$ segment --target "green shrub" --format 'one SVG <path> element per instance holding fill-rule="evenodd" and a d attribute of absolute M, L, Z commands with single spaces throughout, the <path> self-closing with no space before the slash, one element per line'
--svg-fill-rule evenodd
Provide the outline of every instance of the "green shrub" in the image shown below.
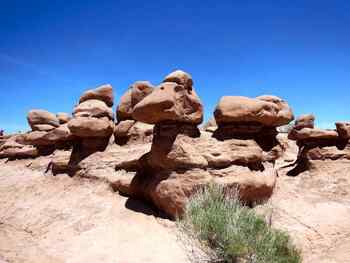
<path fill-rule="evenodd" d="M 186 211 L 182 219 L 178 220 L 179 233 L 182 241 L 185 243 L 186 247 L 191 249 L 191 257 L 193 261 L 197 262 L 201 261 L 206 262 L 226 262 L 230 263 L 235 262 L 264 263 L 297 263 L 301 262 L 301 257 L 300 253 L 291 243 L 289 236 L 285 233 L 281 231 L 272 229 L 261 216 L 257 215 L 255 211 L 242 205 L 238 199 L 236 194 L 225 193 L 222 187 L 215 185 L 210 185 L 192 197 L 188 204 Z"/>

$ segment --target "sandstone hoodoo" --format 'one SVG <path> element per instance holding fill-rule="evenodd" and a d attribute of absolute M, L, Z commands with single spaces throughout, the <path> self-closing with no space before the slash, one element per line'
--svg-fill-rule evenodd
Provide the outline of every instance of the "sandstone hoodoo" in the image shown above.
<path fill-rule="evenodd" d="M 123 145 L 131 143 L 139 143 L 150 142 L 152 139 L 153 125 L 151 125 L 137 121 L 132 116 L 135 105 L 151 93 L 154 89 L 153 85 L 147 81 L 137 81 L 131 85 L 125 93 L 120 99 L 120 103 L 117 108 L 117 122 L 114 133 L 116 144 Z"/>
<path fill-rule="evenodd" d="M 141 157 L 136 165 L 137 174 L 131 178 L 125 177 L 116 182 L 116 188 L 121 192 L 128 195 L 148 200 L 172 217 L 182 214 L 188 199 L 199 188 L 211 182 L 217 182 L 227 188 L 234 188 L 238 187 L 241 198 L 247 202 L 253 202 L 265 200 L 271 196 L 276 181 L 276 173 L 272 163 L 265 162 L 264 155 L 264 150 L 254 138 L 231 137 L 217 139 L 213 133 L 204 131 L 200 132 L 197 126 L 203 121 L 203 106 L 193 87 L 193 81 L 189 74 L 182 71 L 176 71 L 166 77 L 163 83 L 158 86 L 153 92 L 138 103 L 134 108 L 132 115 L 136 120 L 155 125 L 153 135 L 153 140 L 150 152 Z M 285 111 L 280 117 L 277 110 L 289 105 L 283 103 L 283 107 L 279 105 L 271 106 L 276 108 L 274 125 L 278 126 L 287 123 Z M 248 127 L 251 122 L 245 123 Z M 251 116 L 256 120 L 258 117 Z M 222 124 L 219 119 L 218 125 Z M 131 168 L 125 166 L 126 170 Z"/>
<path fill-rule="evenodd" d="M 52 130 L 60 125 L 59 119 L 56 116 L 56 115 L 45 110 L 38 109 L 36 110 L 31 110 L 28 114 L 27 119 L 30 126 L 33 131 L 48 131 Z"/>
<path fill-rule="evenodd" d="M 94 90 L 90 90 L 83 94 L 80 99 L 80 103 L 74 108 L 73 117 L 67 124 L 68 129 L 75 138 L 73 152 L 77 155 L 76 159 L 78 160 L 91 153 L 92 152 L 104 150 L 107 146 L 111 135 L 113 134 L 114 128 L 114 115 L 112 111 L 113 101 L 113 90 L 111 86 L 107 85 L 98 88 Z"/>
<path fill-rule="evenodd" d="M 349 137 L 350 127 L 348 122 L 337 122 L 335 130 L 314 128 L 315 117 L 310 114 L 299 116 L 296 122 L 294 128 L 289 132 L 288 137 L 291 140 L 295 140 L 299 148 L 299 152 L 295 163 L 296 167 L 288 173 L 294 176 L 303 171 L 312 167 L 312 160 L 327 160 L 350 159 L 350 152 Z"/>
<path fill-rule="evenodd" d="M 112 107 L 114 103 L 114 98 L 113 89 L 111 85 L 109 84 L 105 84 L 95 89 L 89 90 L 83 93 L 84 94 L 80 97 L 79 104 L 80 104 L 86 101 L 91 100 L 97 100 L 105 102 L 108 107 Z"/>

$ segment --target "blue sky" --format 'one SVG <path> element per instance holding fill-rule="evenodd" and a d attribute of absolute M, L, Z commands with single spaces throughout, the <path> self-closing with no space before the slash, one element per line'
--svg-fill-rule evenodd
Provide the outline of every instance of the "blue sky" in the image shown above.
<path fill-rule="evenodd" d="M 311 112 L 315 114 L 321 127 L 331 127 L 335 121 L 350 120 L 350 1 L 297 0 L 215 1 L 159 1 L 87 1 L 57 1 L 53 0 L 37 1 L 0 0 L 0 127 L 8 132 L 27 129 L 26 117 L 27 111 L 33 108 L 42 108 L 54 112 L 70 112 L 84 90 L 106 83 L 112 84 L 116 93 L 116 102 L 131 83 L 137 80 L 148 80 L 157 85 L 172 70 L 180 68 L 192 74 L 196 89 L 204 104 L 206 118 L 210 117 L 220 96 L 227 95 L 257 96 L 263 94 L 275 94 L 287 100 L 297 115 Z"/>

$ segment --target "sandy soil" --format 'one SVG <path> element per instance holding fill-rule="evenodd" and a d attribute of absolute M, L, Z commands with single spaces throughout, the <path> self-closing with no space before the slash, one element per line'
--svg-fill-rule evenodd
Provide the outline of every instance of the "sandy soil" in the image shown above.
<path fill-rule="evenodd" d="M 152 210 L 138 201 L 128 199 L 113 192 L 107 183 L 102 181 L 64 176 L 45 176 L 42 171 L 33 171 L 20 165 L 9 164 L 11 165 L 1 165 L 0 172 L 0 262 L 108 262 L 127 263 L 150 262 L 187 262 L 186 255 L 177 241 L 173 222 L 155 217 Z"/>

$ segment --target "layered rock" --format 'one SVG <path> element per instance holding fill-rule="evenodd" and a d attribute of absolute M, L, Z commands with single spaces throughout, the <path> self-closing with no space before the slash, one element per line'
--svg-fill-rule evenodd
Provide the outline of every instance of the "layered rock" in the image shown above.
<path fill-rule="evenodd" d="M 84 158 L 90 154 L 97 151 L 103 151 L 107 146 L 114 129 L 114 115 L 112 111 L 113 101 L 113 91 L 112 86 L 109 85 L 96 88 L 95 90 L 89 90 L 82 95 L 79 101 L 80 103 L 73 109 L 73 118 L 67 123 L 67 127 L 70 133 L 74 138 L 73 144 L 72 159 L 71 157 L 72 166 L 76 165 Z"/>
<path fill-rule="evenodd" d="M 6 139 L 0 147 L 0 158 L 17 159 L 30 158 L 34 158 L 38 156 L 39 152 L 36 148 L 31 145 L 26 145 L 24 144 L 25 140 L 24 136 L 20 134 L 16 135 L 14 135 L 6 138 Z"/>
<path fill-rule="evenodd" d="M 203 106 L 193 87 L 193 81 L 189 74 L 181 71 L 177 71 L 167 76 L 162 84 L 135 106 L 132 115 L 136 120 L 155 125 L 151 150 L 140 158 L 137 163 L 128 163 L 124 166 L 118 164 L 118 169 L 133 170 L 137 171 L 135 176 L 131 178 L 121 178 L 115 183 L 116 189 L 125 194 L 148 200 L 172 217 L 182 214 L 189 197 L 201 187 L 211 182 L 219 183 L 228 188 L 238 189 L 241 199 L 246 202 L 258 202 L 270 197 L 276 181 L 276 172 L 271 164 L 264 164 L 264 150 L 254 138 L 232 138 L 218 139 L 213 133 L 201 132 L 196 125 L 201 123 L 203 116 Z M 280 121 L 285 115 L 276 117 L 280 123 L 287 121 Z"/>
<path fill-rule="evenodd" d="M 329 160 L 350 159 L 350 148 L 349 144 L 350 132 L 350 124 L 347 122 L 336 122 L 336 130 L 328 130 L 316 128 L 314 126 L 315 117 L 310 114 L 300 116 L 297 120 L 295 126 L 288 135 L 288 139 L 295 140 L 299 148 L 297 159 L 295 162 L 296 167 L 288 173 L 291 175 L 295 175 L 307 169 L 311 166 L 311 160 Z"/>
<path fill-rule="evenodd" d="M 153 126 L 148 124 L 137 121 L 132 116 L 135 105 L 151 93 L 154 89 L 151 83 L 147 81 L 138 81 L 133 83 L 121 98 L 120 103 L 117 108 L 117 122 L 114 133 L 115 140 L 117 144 L 122 145 L 129 144 L 150 142 L 152 140 Z"/>
<path fill-rule="evenodd" d="M 38 109 L 34 109 L 29 112 L 27 118 L 28 122 L 30 126 L 33 131 L 48 131 L 52 130 L 60 125 L 59 119 L 56 116 L 56 115 L 45 110 Z"/>

